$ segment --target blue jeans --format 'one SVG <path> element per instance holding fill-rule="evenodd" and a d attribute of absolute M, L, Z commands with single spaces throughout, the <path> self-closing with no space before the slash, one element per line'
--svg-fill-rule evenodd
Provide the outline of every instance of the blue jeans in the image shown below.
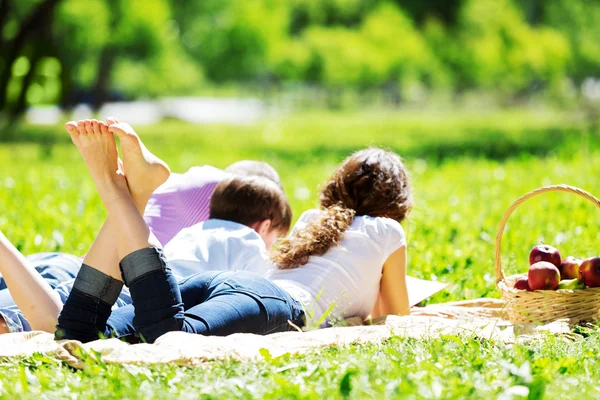
<path fill-rule="evenodd" d="M 27 260 L 44 279 L 54 289 L 62 283 L 71 280 L 75 278 L 82 264 L 82 260 L 78 257 L 64 253 L 38 253 L 27 256 Z M 4 278 L 0 275 L 0 317 L 3 318 L 11 332 L 19 332 L 31 330 L 31 326 L 22 313 L 16 305 L 8 289 Z"/>
<path fill-rule="evenodd" d="M 224 336 L 235 333 L 246 333 L 265 334 L 293 330 L 288 320 L 297 326 L 304 326 L 304 312 L 301 304 L 272 282 L 258 274 L 240 271 L 218 271 L 201 273 L 189 277 L 178 284 L 169 269 L 161 251 L 154 248 L 147 248 L 135 252 L 122 259 L 121 268 L 124 282 L 129 286 L 133 304 L 110 312 L 115 293 L 120 289 L 115 281 L 99 279 L 100 271 L 95 271 L 93 279 L 81 278 L 82 284 L 76 282 L 59 318 L 56 337 L 89 341 L 97 339 L 98 334 L 124 336 L 134 333 L 151 343 L 166 332 L 181 331 L 199 334 Z M 84 265 L 81 271 L 87 271 L 89 267 Z"/>

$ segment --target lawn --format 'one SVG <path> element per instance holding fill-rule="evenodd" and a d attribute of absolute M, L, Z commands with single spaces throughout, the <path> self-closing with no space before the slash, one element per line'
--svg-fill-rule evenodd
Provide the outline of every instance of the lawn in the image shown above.
<path fill-rule="evenodd" d="M 148 145 L 178 173 L 194 165 L 209 164 L 221 167 L 241 158 L 265 159 L 279 170 L 297 218 L 303 210 L 316 206 L 317 188 L 340 161 L 353 150 L 374 144 L 395 150 L 404 157 L 412 173 L 416 206 L 405 226 L 409 237 L 409 274 L 450 283 L 449 289 L 433 297 L 430 302 L 497 296 L 493 266 L 494 240 L 498 223 L 511 202 L 528 191 L 547 184 L 567 183 L 600 195 L 598 152 L 599 132 L 590 131 L 577 114 L 552 111 L 511 110 L 482 113 L 316 113 L 270 118 L 251 126 L 190 126 L 174 121 L 138 129 Z M 88 397 L 92 398 L 247 397 L 293 398 L 368 397 L 520 397 L 540 398 L 561 393 L 565 398 L 598 397 L 600 334 L 586 329 L 585 339 L 568 343 L 552 337 L 538 344 L 512 346 L 451 336 L 421 341 L 396 338 L 379 345 L 325 350 L 300 357 L 271 359 L 258 363 L 215 362 L 194 370 L 175 367 L 126 368 L 97 364 L 84 371 L 73 371 L 42 356 L 0 364 L 0 397 Z M 105 214 L 78 154 L 60 128 L 22 127 L 14 130 L 13 141 L 0 147 L 0 228 L 25 254 L 56 250 L 80 254 L 86 252 Z M 559 247 L 563 253 L 584 256 L 597 255 L 599 211 L 583 200 L 568 194 L 548 194 L 523 204 L 510 220 L 503 245 L 503 261 L 509 273 L 526 271 L 529 248 L 542 241 Z"/>

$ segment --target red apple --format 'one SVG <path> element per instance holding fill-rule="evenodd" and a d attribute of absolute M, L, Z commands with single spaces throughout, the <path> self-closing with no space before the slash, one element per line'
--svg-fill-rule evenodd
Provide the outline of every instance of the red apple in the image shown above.
<path fill-rule="evenodd" d="M 554 265 L 548 262 L 540 261 L 531 266 L 528 273 L 528 282 L 531 290 L 556 290 L 560 281 L 560 274 L 558 268 Z"/>
<path fill-rule="evenodd" d="M 586 286 L 591 287 L 600 287 L 600 257 L 591 257 L 583 260 L 579 269 L 579 278 Z"/>
<path fill-rule="evenodd" d="M 561 276 L 561 280 L 570 279 L 574 279 L 578 278 L 579 274 L 579 269 L 582 261 L 574 257 L 570 256 L 562 260 L 559 270 Z"/>
<path fill-rule="evenodd" d="M 551 246 L 547 245 L 538 245 L 531 250 L 529 258 L 530 266 L 538 262 L 543 261 L 548 262 L 554 265 L 558 268 L 560 267 L 562 261 L 560 253 L 557 249 Z"/>
<path fill-rule="evenodd" d="M 514 285 L 514 288 L 518 290 L 524 290 L 531 291 L 531 290 L 528 283 L 528 278 L 526 277 L 522 277 L 517 280 Z"/>

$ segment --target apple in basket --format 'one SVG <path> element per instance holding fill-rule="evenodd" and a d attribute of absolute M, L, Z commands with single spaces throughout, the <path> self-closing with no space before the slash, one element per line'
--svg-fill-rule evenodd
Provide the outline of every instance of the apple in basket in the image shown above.
<path fill-rule="evenodd" d="M 559 284 L 557 289 L 563 289 L 572 290 L 581 289 L 585 289 L 585 286 L 583 282 L 578 279 L 565 279 L 567 280 L 562 280 Z"/>
<path fill-rule="evenodd" d="M 548 262 L 554 265 L 558 268 L 560 267 L 562 261 L 560 253 L 557 249 L 553 247 L 548 245 L 542 244 L 543 245 L 538 245 L 533 248 L 530 253 L 529 260 L 530 266 L 542 261 Z"/>
<path fill-rule="evenodd" d="M 600 257 L 591 257 L 583 260 L 579 269 L 579 278 L 586 286 L 591 287 L 600 287 Z"/>
<path fill-rule="evenodd" d="M 579 270 L 582 260 L 576 258 L 571 256 L 569 256 L 563 260 L 559 268 L 560 273 L 561 277 L 561 280 L 570 279 L 574 279 L 579 277 Z"/>
<path fill-rule="evenodd" d="M 515 289 L 520 290 L 524 290 L 531 291 L 530 286 L 529 288 L 528 278 L 526 277 L 521 277 L 515 282 L 514 287 Z"/>
<path fill-rule="evenodd" d="M 528 282 L 531 290 L 556 290 L 560 281 L 560 274 L 558 268 L 551 263 L 544 261 L 540 261 L 531 266 L 528 273 Z"/>

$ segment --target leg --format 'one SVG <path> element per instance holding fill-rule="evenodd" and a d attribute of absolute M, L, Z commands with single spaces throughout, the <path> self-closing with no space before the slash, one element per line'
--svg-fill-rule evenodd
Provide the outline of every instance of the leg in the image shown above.
<path fill-rule="evenodd" d="M 119 137 L 123 136 L 126 139 L 121 139 L 124 160 L 126 164 L 131 164 L 136 168 L 128 167 L 127 182 L 137 209 L 143 215 L 149 197 L 156 188 L 166 181 L 170 173 L 167 165 L 147 150 L 135 132 L 131 134 L 119 128 L 131 128 L 126 124 L 119 124 L 112 128 L 119 133 Z M 120 259 L 117 255 L 114 228 L 109 215 L 96 238 L 85 258 L 84 263 L 110 276 L 115 279 L 120 280 L 121 276 L 118 265 Z M 87 120 L 76 123 L 72 122 L 66 123 L 66 128 L 74 141 L 80 137 L 90 135 L 110 135 L 107 124 L 93 120 Z M 121 163 L 117 163 L 118 173 L 123 173 L 124 167 Z M 116 124 L 116 120 L 108 119 L 111 124 Z"/>
<path fill-rule="evenodd" d="M 122 307 L 114 311 L 109 318 L 107 332 L 115 332 L 119 337 L 132 333 L 135 329 L 144 341 L 152 342 L 168 331 L 179 330 L 195 334 L 224 336 L 235 333 L 243 333 L 266 334 L 292 330 L 289 320 L 297 326 L 304 326 L 302 306 L 296 302 L 284 291 L 268 280 L 257 274 L 242 272 L 211 271 L 190 276 L 179 284 L 185 312 L 183 321 L 179 329 L 174 328 L 172 319 L 163 317 L 174 312 L 164 305 L 171 304 L 169 297 L 147 299 L 148 305 L 135 304 L 135 319 L 133 306 Z M 147 291 L 153 290 L 155 283 L 150 280 L 142 281 L 138 283 L 140 289 Z"/>
<path fill-rule="evenodd" d="M 266 334 L 292 330 L 291 322 L 298 326 L 303 326 L 303 314 L 302 307 L 283 290 L 267 279 L 257 274 L 240 271 L 236 272 L 228 272 L 199 274 L 181 283 L 181 291 L 186 310 L 182 330 L 188 332 L 209 335 L 224 336 L 235 333 L 243 333 Z"/>
<path fill-rule="evenodd" d="M 122 275 L 113 270 L 96 271 L 85 264 L 81 273 L 97 275 L 92 279 L 81 276 L 76 282 L 59 320 L 59 330 L 56 337 L 66 337 L 84 340 L 93 339 L 91 331 L 104 331 L 106 320 L 110 314 L 110 303 L 116 301 L 116 296 L 100 298 L 110 290 L 118 285 L 116 276 L 122 277 L 131 289 L 131 294 L 134 304 L 143 304 L 144 300 L 151 296 L 158 296 L 165 291 L 173 304 L 170 308 L 175 315 L 181 312 L 178 288 L 174 278 L 166 266 L 166 262 L 157 249 L 151 246 L 158 245 L 152 239 L 149 230 L 135 204 L 123 176 L 116 172 L 117 157 L 115 144 L 113 135 L 104 132 L 73 130 L 69 132 L 82 155 L 109 214 L 108 218 L 114 226 L 111 230 L 116 244 L 117 256 L 121 260 Z M 136 190 L 136 197 L 148 199 L 155 187 L 148 187 L 147 182 L 155 181 L 149 168 L 146 172 L 132 168 L 127 172 L 131 175 L 139 172 L 140 182 L 146 182 L 145 190 Z M 135 288 L 138 281 L 148 279 L 148 275 L 155 275 L 159 277 L 152 290 L 145 292 Z M 125 132 L 117 126 L 110 129 L 120 135 L 131 135 L 136 133 Z M 104 286 L 92 283 L 100 278 L 99 274 L 105 275 Z M 130 144 L 141 143 L 138 138 Z M 170 314 L 164 318 L 174 318 Z"/>

